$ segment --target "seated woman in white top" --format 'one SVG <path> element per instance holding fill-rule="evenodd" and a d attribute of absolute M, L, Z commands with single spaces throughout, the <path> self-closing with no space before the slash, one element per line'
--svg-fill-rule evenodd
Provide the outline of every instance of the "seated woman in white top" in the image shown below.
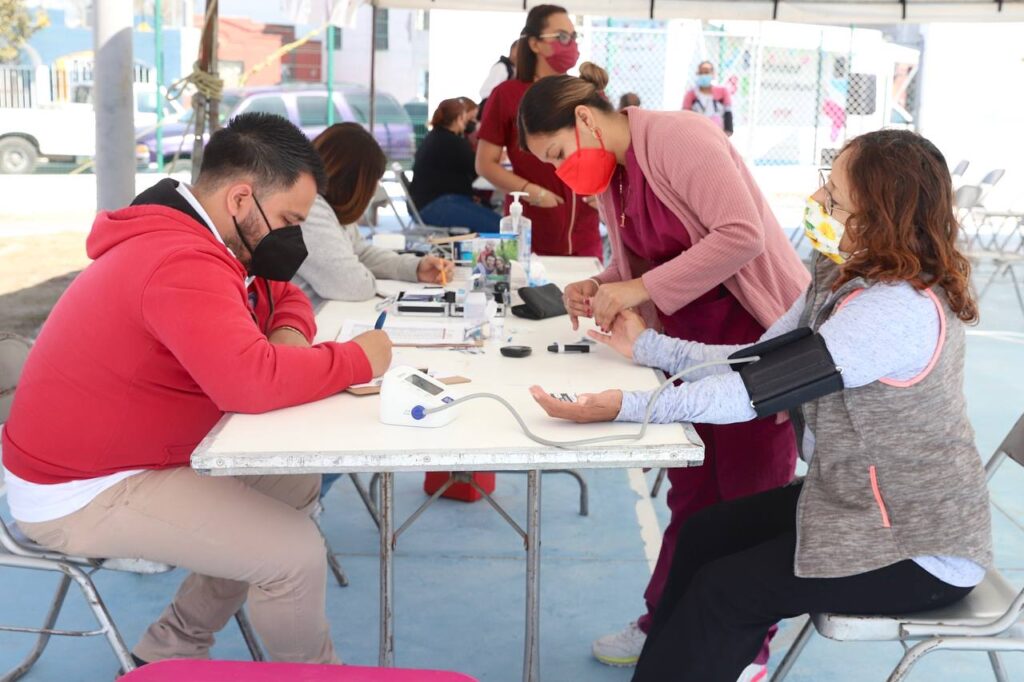
<path fill-rule="evenodd" d="M 386 156 L 372 135 L 356 123 L 341 123 L 329 127 L 312 142 L 322 159 L 329 179 L 324 195 L 318 195 L 302 228 L 302 234 L 309 254 L 293 280 L 315 303 L 322 299 L 357 301 L 370 299 L 376 294 L 376 279 L 393 279 L 417 282 L 442 282 L 441 272 L 450 282 L 454 267 L 452 263 L 432 256 L 421 257 L 410 254 L 400 254 L 371 245 L 360 234 L 357 223 L 372 199 L 386 166 Z"/>

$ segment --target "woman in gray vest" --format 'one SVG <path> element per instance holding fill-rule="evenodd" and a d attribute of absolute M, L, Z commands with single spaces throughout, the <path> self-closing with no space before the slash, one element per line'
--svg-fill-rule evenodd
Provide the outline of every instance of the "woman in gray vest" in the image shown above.
<path fill-rule="evenodd" d="M 966 412 L 963 388 L 965 325 L 977 321 L 978 310 L 969 288 L 970 264 L 958 249 L 950 174 L 942 154 L 926 139 L 909 131 L 887 130 L 862 135 L 847 144 L 807 205 L 804 228 L 817 251 L 812 282 L 806 294 L 751 348 L 759 371 L 732 371 L 727 358 L 749 354 L 741 346 L 712 346 L 670 338 L 646 329 L 635 313 L 620 314 L 609 337 L 590 333 L 637 363 L 676 373 L 694 367 L 683 385 L 666 390 L 653 404 L 651 422 L 730 423 L 749 420 L 768 410 L 790 407 L 808 474 L 792 485 L 704 509 L 682 527 L 668 582 L 633 678 L 634 682 L 677 680 L 733 682 L 758 652 L 768 630 L 778 620 L 812 612 L 888 615 L 937 608 L 962 600 L 981 580 L 992 559 L 990 517 L 983 469 Z M 551 416 L 579 421 L 643 421 L 652 393 L 613 390 L 580 397 L 575 404 L 556 401 L 536 386 L 533 395 Z M 797 345 L 828 371 L 811 376 L 809 363 L 771 364 Z M 767 371 L 773 382 L 771 399 L 760 380 Z"/>

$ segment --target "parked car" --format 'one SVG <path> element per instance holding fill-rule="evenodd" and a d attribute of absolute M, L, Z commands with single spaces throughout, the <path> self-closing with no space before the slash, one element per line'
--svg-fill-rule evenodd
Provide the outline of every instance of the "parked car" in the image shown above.
<path fill-rule="evenodd" d="M 0 174 L 32 173 L 42 157 L 52 162 L 68 161 L 73 162 L 95 155 L 95 114 L 91 99 L 91 84 L 80 84 L 75 88 L 74 101 L 46 104 L 29 108 L 0 108 Z M 134 85 L 133 115 L 136 128 L 156 121 L 157 90 L 151 85 L 139 83 Z M 136 146 L 136 160 L 144 167 L 148 161 L 147 149 Z M 165 112 L 174 113 L 182 111 L 180 103 L 165 101 Z"/>
<path fill-rule="evenodd" d="M 279 115 L 288 119 L 303 130 L 311 140 L 327 127 L 327 91 L 324 85 L 294 84 L 286 85 L 264 86 L 225 91 L 220 107 L 222 123 L 241 113 L 262 112 Z M 405 111 L 390 94 L 378 91 L 376 97 L 374 136 L 391 161 L 410 161 L 415 151 L 413 125 Z M 333 91 L 334 122 L 356 122 L 368 128 L 369 118 L 369 90 L 361 85 L 338 84 Z M 180 160 L 190 158 L 192 145 L 191 112 L 187 112 L 179 117 L 164 124 L 162 151 L 165 161 L 172 159 L 181 146 Z M 149 149 L 151 163 L 157 161 L 156 130 L 138 131 L 138 141 Z M 187 129 L 188 138 L 182 146 L 181 141 Z"/>

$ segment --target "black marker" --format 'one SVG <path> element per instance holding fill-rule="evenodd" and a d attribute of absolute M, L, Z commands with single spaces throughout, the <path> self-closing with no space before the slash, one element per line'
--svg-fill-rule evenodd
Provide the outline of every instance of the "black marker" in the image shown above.
<path fill-rule="evenodd" d="M 555 353 L 563 352 L 570 353 L 568 352 L 590 353 L 590 346 L 586 344 L 567 344 L 561 345 L 556 342 L 551 344 L 547 347 L 548 351 Z"/>

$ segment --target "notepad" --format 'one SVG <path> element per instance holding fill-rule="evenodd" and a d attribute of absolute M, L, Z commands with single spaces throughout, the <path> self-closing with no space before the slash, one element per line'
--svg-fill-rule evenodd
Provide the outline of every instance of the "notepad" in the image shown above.
<path fill-rule="evenodd" d="M 418 347 L 438 346 L 443 347 L 469 345 L 476 345 L 473 341 L 466 341 L 467 326 L 463 324 L 439 323 L 435 324 L 409 323 L 394 320 L 389 317 L 384 327 L 395 346 Z M 358 335 L 373 329 L 373 324 L 369 322 L 350 320 L 346 320 L 336 338 L 337 342 L 346 342 Z"/>

